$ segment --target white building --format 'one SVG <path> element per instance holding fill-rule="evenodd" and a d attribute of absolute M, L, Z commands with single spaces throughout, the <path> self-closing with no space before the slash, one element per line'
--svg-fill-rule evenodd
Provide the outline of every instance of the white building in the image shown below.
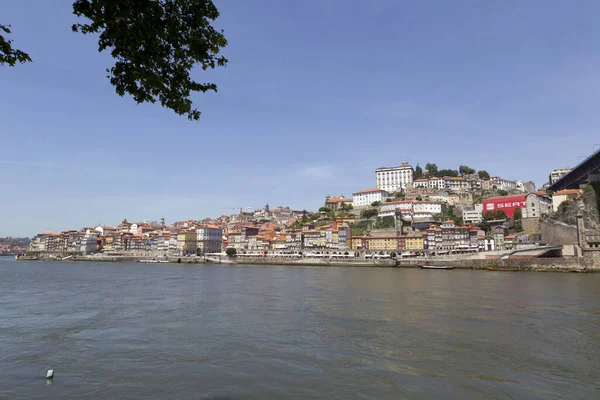
<path fill-rule="evenodd" d="M 550 179 L 550 184 L 553 184 L 560 179 L 566 175 L 570 172 L 571 172 L 572 168 L 558 168 L 560 169 L 555 169 L 551 172 L 549 177 Z"/>
<path fill-rule="evenodd" d="M 99 236 L 99 232 L 94 230 L 87 230 L 81 240 L 80 249 L 84 254 L 91 254 L 97 250 L 97 240 Z"/>
<path fill-rule="evenodd" d="M 462 216 L 464 224 L 471 223 L 475 223 L 473 224 L 481 223 L 483 219 L 483 204 L 475 204 L 474 206 L 468 209 L 463 209 Z"/>
<path fill-rule="evenodd" d="M 553 211 L 558 211 L 559 206 L 565 201 L 572 200 L 578 196 L 582 192 L 578 189 L 565 189 L 554 193 L 552 196 Z"/>
<path fill-rule="evenodd" d="M 503 190 L 509 192 L 517 189 L 517 182 L 500 178 L 501 177 L 492 177 L 490 181 L 490 185 L 492 189 L 495 187 L 496 190 Z"/>
<path fill-rule="evenodd" d="M 352 203 L 353 207 L 360 207 L 369 206 L 376 201 L 384 202 L 390 194 L 386 191 L 378 188 L 376 189 L 363 190 L 352 194 L 353 198 Z"/>
<path fill-rule="evenodd" d="M 537 218 L 550 213 L 552 210 L 552 200 L 547 196 L 534 193 L 530 193 L 526 198 L 526 206 L 522 210 L 522 214 L 523 218 Z"/>
<path fill-rule="evenodd" d="M 421 188 L 438 189 L 443 190 L 446 186 L 446 181 L 442 178 L 434 177 L 429 178 L 423 178 L 413 181 L 412 186 L 415 189 Z"/>
<path fill-rule="evenodd" d="M 376 184 L 377 188 L 387 191 L 389 193 L 405 189 L 407 184 L 411 184 L 413 181 L 414 169 L 404 160 L 401 166 L 393 167 L 381 167 L 376 169 Z"/>
<path fill-rule="evenodd" d="M 197 228 L 197 254 L 201 255 L 209 253 L 220 253 L 222 250 L 223 231 L 220 227 L 213 225 L 205 225 Z"/>
<path fill-rule="evenodd" d="M 445 183 L 445 188 L 446 188 L 451 191 L 456 192 L 460 192 L 465 191 L 470 189 L 471 185 L 467 182 L 465 178 L 461 177 L 444 177 L 443 179 Z"/>

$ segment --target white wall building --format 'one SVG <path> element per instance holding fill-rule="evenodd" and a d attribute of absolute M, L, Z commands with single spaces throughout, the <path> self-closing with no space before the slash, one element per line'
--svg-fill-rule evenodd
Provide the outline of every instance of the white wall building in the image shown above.
<path fill-rule="evenodd" d="M 376 187 L 386 191 L 389 193 L 405 189 L 407 184 L 413 183 L 414 169 L 404 160 L 401 166 L 393 167 L 381 167 L 376 169 Z"/>
<path fill-rule="evenodd" d="M 444 178 L 433 177 L 429 178 L 424 178 L 413 181 L 412 185 L 415 189 L 419 188 L 423 188 L 438 189 L 442 190 L 446 188 L 446 182 Z"/>
<path fill-rule="evenodd" d="M 483 219 L 483 204 L 475 204 L 472 208 L 468 209 L 463 209 L 462 216 L 464 224 L 471 223 L 481 223 Z"/>
<path fill-rule="evenodd" d="M 517 189 L 517 182 L 500 178 L 501 177 L 492 177 L 490 181 L 490 185 L 492 189 L 495 186 L 497 190 L 504 190 L 508 192 L 512 191 Z"/>
<path fill-rule="evenodd" d="M 523 218 L 536 218 L 548 214 L 552 212 L 552 201 L 550 197 L 534 193 L 530 193 L 526 198 L 526 206 L 521 210 Z"/>
<path fill-rule="evenodd" d="M 99 236 L 99 232 L 94 230 L 87 230 L 81 240 L 80 249 L 84 254 L 91 254 L 97 250 L 97 240 Z"/>
<path fill-rule="evenodd" d="M 550 184 L 553 184 L 560 179 L 569 173 L 572 169 L 573 168 L 560 168 L 558 169 L 554 169 L 550 174 Z"/>
<path fill-rule="evenodd" d="M 223 232 L 221 228 L 217 226 L 211 225 L 205 225 L 197 228 L 197 254 L 201 255 L 209 253 L 220 253 L 222 250 L 222 244 Z"/>
<path fill-rule="evenodd" d="M 386 191 L 378 188 L 379 189 L 374 189 L 364 190 L 354 193 L 352 203 L 353 207 L 360 207 L 369 206 L 376 201 L 384 202 L 390 194 Z"/>

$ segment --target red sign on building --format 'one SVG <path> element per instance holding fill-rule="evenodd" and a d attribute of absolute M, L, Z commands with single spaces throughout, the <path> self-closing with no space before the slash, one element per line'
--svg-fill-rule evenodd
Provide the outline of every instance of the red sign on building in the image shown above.
<path fill-rule="evenodd" d="M 508 217 L 513 217 L 515 209 L 520 208 L 523 210 L 526 206 L 526 195 L 519 195 L 517 196 L 509 196 L 495 197 L 487 199 L 483 201 L 483 212 L 484 214 L 490 211 L 503 210 Z"/>

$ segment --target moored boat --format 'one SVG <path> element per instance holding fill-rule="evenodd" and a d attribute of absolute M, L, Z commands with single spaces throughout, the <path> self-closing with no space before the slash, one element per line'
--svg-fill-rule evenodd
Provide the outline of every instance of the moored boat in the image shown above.
<path fill-rule="evenodd" d="M 418 266 L 422 269 L 435 269 L 446 270 L 450 270 L 456 268 L 453 266 L 440 266 L 424 265 L 420 265 Z"/>

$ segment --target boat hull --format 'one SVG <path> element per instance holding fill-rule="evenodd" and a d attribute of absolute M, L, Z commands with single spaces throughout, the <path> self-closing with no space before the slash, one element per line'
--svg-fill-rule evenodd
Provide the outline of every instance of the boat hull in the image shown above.
<path fill-rule="evenodd" d="M 451 270 L 455 268 L 454 266 L 436 266 L 420 265 L 419 267 L 422 269 L 426 269 L 443 270 Z"/>

